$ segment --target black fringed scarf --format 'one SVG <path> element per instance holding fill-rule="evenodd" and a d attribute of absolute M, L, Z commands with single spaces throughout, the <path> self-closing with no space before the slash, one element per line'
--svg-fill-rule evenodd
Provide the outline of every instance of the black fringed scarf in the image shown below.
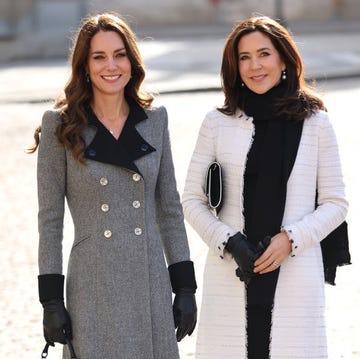
<path fill-rule="evenodd" d="M 286 89 L 281 84 L 260 95 L 247 90 L 244 99 L 244 110 L 247 115 L 254 117 L 255 131 L 254 141 L 249 153 L 245 176 L 245 182 L 248 188 L 245 188 L 245 225 L 249 239 L 256 243 L 267 235 L 273 236 L 279 232 L 282 222 L 285 205 L 287 182 L 295 160 L 301 136 L 303 121 L 290 121 L 276 113 L 275 106 L 276 101 L 284 95 Z"/>
<path fill-rule="evenodd" d="M 256 244 L 266 236 L 273 236 L 280 231 L 285 207 L 287 182 L 295 160 L 302 131 L 303 121 L 295 122 L 278 115 L 275 104 L 277 100 L 285 94 L 285 87 L 281 84 L 260 95 L 247 90 L 244 98 L 243 109 L 246 114 L 254 118 L 255 133 L 250 151 L 249 150 L 244 179 L 244 202 L 245 232 L 249 240 Z M 279 269 L 269 273 L 253 277 L 246 289 L 247 311 L 247 342 L 248 358 L 269 358 L 269 349 L 271 325 L 271 317 L 273 302 L 279 271 Z"/>
<path fill-rule="evenodd" d="M 253 117 L 255 123 L 267 121 L 267 128 L 260 136 L 260 147 L 255 134 L 254 143 L 248 155 L 248 165 L 246 171 L 254 171 L 254 162 L 257 175 L 257 182 L 248 181 L 250 196 L 246 207 L 248 220 L 246 227 L 250 236 L 256 243 L 266 235 L 272 236 L 278 232 L 282 221 L 286 198 L 286 185 L 296 158 L 297 152 L 301 137 L 303 121 L 290 121 L 283 117 L 277 115 L 274 104 L 276 100 L 284 95 L 285 89 L 281 83 L 264 94 L 258 95 L 247 89 L 242 107 L 246 114 Z M 336 269 L 340 266 L 352 264 L 349 248 L 347 224 L 345 220 L 342 224 L 321 241 L 325 281 L 330 284 L 335 285 Z M 258 128 L 265 128 L 261 124 Z"/>

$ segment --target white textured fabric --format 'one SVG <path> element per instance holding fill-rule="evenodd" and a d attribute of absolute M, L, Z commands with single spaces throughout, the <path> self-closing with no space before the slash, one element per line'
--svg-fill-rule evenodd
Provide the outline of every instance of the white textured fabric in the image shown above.
<path fill-rule="evenodd" d="M 215 110 L 208 113 L 201 127 L 195 149 L 190 163 L 183 196 L 183 206 L 186 219 L 209 246 L 209 250 L 204 272 L 203 293 L 196 351 L 196 358 L 217 359 L 246 359 L 245 296 L 244 286 L 235 275 L 236 264 L 224 254 L 224 247 L 228 237 L 244 229 L 243 206 L 243 176 L 248 152 L 251 146 L 254 130 L 253 119 L 239 110 L 234 116 L 227 116 Z M 294 241 L 291 255 L 282 263 L 274 303 L 271 348 L 271 359 L 308 358 L 327 358 L 327 348 L 324 312 L 325 306 L 323 268 L 320 241 L 345 220 L 348 204 L 345 198 L 344 188 L 336 138 L 327 114 L 321 111 L 305 121 L 301 139 L 295 163 L 288 181 L 286 203 L 283 221 L 283 226 Z M 224 187 L 224 205 L 218 218 L 212 215 L 207 205 L 207 199 L 204 193 L 204 181 L 207 167 L 214 160 L 219 161 L 223 167 Z M 319 207 L 315 210 L 315 195 L 317 187 Z"/>

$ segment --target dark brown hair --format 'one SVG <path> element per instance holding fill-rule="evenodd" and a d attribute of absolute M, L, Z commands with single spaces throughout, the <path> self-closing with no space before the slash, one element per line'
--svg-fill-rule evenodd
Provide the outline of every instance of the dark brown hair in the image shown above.
<path fill-rule="evenodd" d="M 64 95 L 57 99 L 55 103 L 55 108 L 59 109 L 62 117 L 62 123 L 57 127 L 56 134 L 57 138 L 66 148 L 70 148 L 75 159 L 81 163 L 84 163 L 83 158 L 84 144 L 81 134 L 87 123 L 86 104 L 90 102 L 93 96 L 91 82 L 87 82 L 87 66 L 91 40 L 99 31 L 112 31 L 118 33 L 121 37 L 124 43 L 127 55 L 131 64 L 131 78 L 125 89 L 125 97 L 131 99 L 144 108 L 149 108 L 153 100 L 152 96 L 142 91 L 141 86 L 145 76 L 145 69 L 142 58 L 138 49 L 136 37 L 128 25 L 116 13 L 105 13 L 86 18 L 83 22 L 76 36 L 70 58 L 71 60 L 71 74 L 67 84 L 64 90 Z M 35 144 L 28 152 L 35 152 L 39 143 L 39 136 L 41 129 L 39 126 L 34 133 Z"/>
<path fill-rule="evenodd" d="M 325 109 L 322 99 L 316 94 L 311 86 L 307 84 L 304 78 L 303 63 L 298 50 L 294 41 L 288 30 L 276 21 L 266 16 L 256 16 L 247 19 L 236 25 L 228 36 L 226 40 L 223 52 L 221 71 L 222 85 L 225 97 L 224 105 L 218 110 L 228 115 L 233 115 L 238 107 L 242 108 L 244 89 L 241 85 L 242 81 L 239 73 L 238 62 L 238 46 L 240 39 L 245 35 L 257 31 L 268 37 L 279 54 L 286 67 L 286 79 L 284 84 L 286 88 L 284 97 L 280 99 L 276 105 L 279 114 L 284 115 L 289 119 L 296 120 L 304 119 L 317 110 L 321 109 Z"/>

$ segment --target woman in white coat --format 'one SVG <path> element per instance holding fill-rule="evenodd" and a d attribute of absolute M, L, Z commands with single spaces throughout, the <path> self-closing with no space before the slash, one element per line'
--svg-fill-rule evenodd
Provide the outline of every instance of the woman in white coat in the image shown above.
<path fill-rule="evenodd" d="M 228 36 L 224 49 L 222 64 L 222 80 L 225 99 L 223 106 L 208 113 L 202 124 L 188 171 L 183 199 L 185 217 L 209 247 L 204 273 L 203 292 L 196 353 L 198 358 L 215 359 L 233 359 L 328 358 L 324 314 L 324 272 L 320 242 L 344 221 L 348 205 L 346 200 L 336 139 L 322 100 L 305 82 L 301 58 L 295 44 L 288 31 L 277 22 L 267 17 L 253 17 L 237 25 Z M 205 188 L 205 178 L 209 164 L 217 160 L 223 168 L 223 206 L 217 216 L 209 209 Z"/>

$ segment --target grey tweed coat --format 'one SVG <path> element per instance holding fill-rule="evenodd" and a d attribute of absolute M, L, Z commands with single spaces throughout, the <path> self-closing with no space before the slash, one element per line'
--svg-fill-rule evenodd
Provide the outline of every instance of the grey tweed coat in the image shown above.
<path fill-rule="evenodd" d="M 83 134 L 89 156 L 95 156 L 95 160 L 86 159 L 86 165 L 77 164 L 70 152 L 57 141 L 54 132 L 60 120 L 58 111 L 48 111 L 43 115 L 41 140 L 38 153 L 39 243 L 39 274 L 62 274 L 62 248 L 64 205 L 66 199 L 74 224 L 74 240 L 70 255 L 66 279 L 66 305 L 72 319 L 74 348 L 79 359 L 179 359 L 174 330 L 171 287 L 166 265 L 189 260 L 189 251 L 179 197 L 176 187 L 165 108 L 161 108 L 142 111 L 144 117 L 135 121 L 136 132 L 140 135 L 132 146 L 140 145 L 140 149 L 132 149 L 141 154 L 134 162 L 135 167 L 130 169 L 120 165 L 105 163 L 102 158 L 96 158 L 96 150 L 92 149 L 101 131 L 89 123 Z M 63 358 L 68 358 L 66 349 Z"/>

